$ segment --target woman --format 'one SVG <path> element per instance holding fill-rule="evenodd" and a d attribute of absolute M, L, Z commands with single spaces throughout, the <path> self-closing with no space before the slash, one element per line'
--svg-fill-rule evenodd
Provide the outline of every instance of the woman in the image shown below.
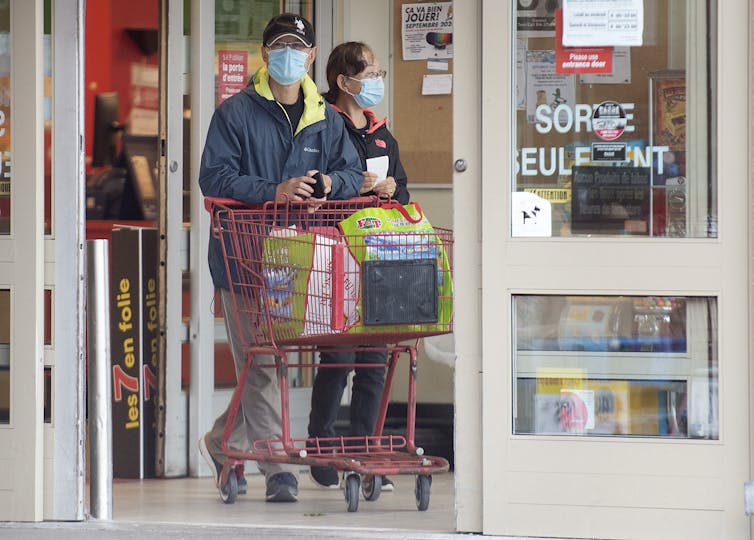
<path fill-rule="evenodd" d="M 403 205 L 409 202 L 406 173 L 400 161 L 398 143 L 387 128 L 387 119 L 379 120 L 370 108 L 380 103 L 384 96 L 384 78 L 386 74 L 372 50 L 362 42 L 347 42 L 337 46 L 329 56 L 326 73 L 329 89 L 323 96 L 342 116 L 351 139 L 360 157 L 364 171 L 364 181 L 361 193 L 367 195 L 377 195 L 397 200 Z M 308 431 L 310 437 L 335 437 L 334 423 L 337 418 L 343 391 L 351 368 L 318 369 L 313 385 L 311 409 Z M 373 433 L 384 385 L 384 370 L 376 368 L 355 368 L 350 409 L 350 436 L 367 436 Z M 320 362 L 329 364 L 342 363 L 386 363 L 387 353 L 371 351 L 368 347 L 358 352 L 320 353 Z M 311 471 L 312 480 L 323 487 L 338 487 L 339 475 L 335 468 L 312 466 Z M 382 490 L 391 491 L 394 485 L 388 478 L 382 477 Z"/>

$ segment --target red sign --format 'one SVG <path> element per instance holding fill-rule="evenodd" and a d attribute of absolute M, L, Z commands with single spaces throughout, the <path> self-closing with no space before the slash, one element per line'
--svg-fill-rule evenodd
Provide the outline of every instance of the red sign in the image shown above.
<path fill-rule="evenodd" d="M 556 65 L 555 70 L 557 74 L 612 74 L 613 47 L 563 47 L 562 42 L 563 25 L 562 10 L 557 9 L 555 13 L 556 17 L 555 23 L 556 43 Z"/>
<path fill-rule="evenodd" d="M 218 69 L 217 102 L 220 103 L 229 97 L 241 91 L 247 83 L 248 55 L 246 51 L 236 51 L 222 50 L 218 52 Z"/>

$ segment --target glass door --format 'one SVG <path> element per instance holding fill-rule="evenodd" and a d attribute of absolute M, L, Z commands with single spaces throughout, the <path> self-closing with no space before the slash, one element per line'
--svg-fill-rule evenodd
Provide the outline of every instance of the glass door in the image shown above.
<path fill-rule="evenodd" d="M 489 534 L 615 538 L 662 537 L 670 515 L 675 537 L 706 538 L 748 535 L 748 522 L 740 509 L 741 486 L 748 477 L 748 318 L 747 233 L 748 119 L 731 111 L 748 109 L 748 61 L 721 63 L 747 47 L 747 24 L 736 17 L 749 7 L 744 1 L 680 0 L 610 2 L 557 0 L 482 3 L 482 51 L 506 51 L 483 56 L 482 75 L 483 109 L 484 169 L 498 172 L 482 179 L 484 288 L 483 397 L 484 422 L 483 531 Z M 714 127 L 724 118 L 725 131 Z"/>

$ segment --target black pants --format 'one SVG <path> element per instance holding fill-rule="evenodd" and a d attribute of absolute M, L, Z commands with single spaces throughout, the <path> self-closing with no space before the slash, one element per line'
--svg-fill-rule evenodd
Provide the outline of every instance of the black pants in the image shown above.
<path fill-rule="evenodd" d="M 313 384 L 310 416 L 308 430 L 310 437 L 335 437 L 334 424 L 337 418 L 341 400 L 351 368 L 318 368 Z M 372 368 L 356 368 L 353 383 L 350 411 L 350 436 L 367 436 L 373 433 L 384 386 L 385 368 L 370 367 Z M 359 363 L 386 364 L 387 353 L 383 351 L 373 351 L 365 348 L 357 352 L 336 352 L 320 353 L 320 363 L 327 364 Z"/>

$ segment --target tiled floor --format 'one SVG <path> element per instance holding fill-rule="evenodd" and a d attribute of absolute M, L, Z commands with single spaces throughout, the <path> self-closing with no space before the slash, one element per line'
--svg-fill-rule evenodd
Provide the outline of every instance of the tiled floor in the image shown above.
<path fill-rule="evenodd" d="M 247 475 L 249 486 L 248 494 L 239 496 L 235 504 L 226 504 L 222 502 L 211 478 L 194 478 L 139 480 L 115 480 L 113 487 L 113 522 L 125 522 L 230 525 L 279 526 L 299 528 L 328 529 L 341 528 L 393 529 L 446 533 L 454 531 L 454 490 L 452 473 L 433 476 L 429 509 L 423 512 L 417 511 L 414 492 L 414 477 L 406 475 L 391 477 L 395 484 L 395 492 L 382 492 L 377 501 L 367 502 L 361 496 L 357 512 L 347 512 L 343 489 L 329 490 L 316 487 L 305 473 L 300 476 L 299 501 L 295 503 L 265 503 L 264 498 L 264 483 L 261 475 Z"/>

